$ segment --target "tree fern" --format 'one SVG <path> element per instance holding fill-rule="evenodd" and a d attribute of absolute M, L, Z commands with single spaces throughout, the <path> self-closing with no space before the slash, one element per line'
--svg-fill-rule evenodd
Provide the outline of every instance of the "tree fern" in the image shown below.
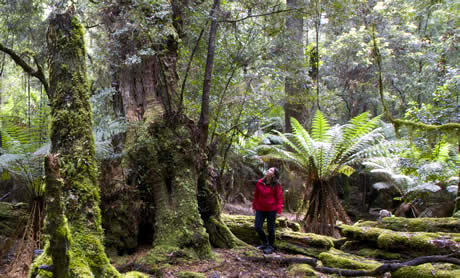
<path fill-rule="evenodd" d="M 274 160 L 283 161 L 293 169 L 306 178 L 306 183 L 313 187 L 313 193 L 310 197 L 310 203 L 314 208 L 308 210 L 305 219 L 305 228 L 309 231 L 330 234 L 334 234 L 333 228 L 336 219 L 345 222 L 350 221 L 337 196 L 330 182 L 331 178 L 340 174 L 351 175 L 354 171 L 353 165 L 381 152 L 372 146 L 377 146 L 382 149 L 384 145 L 377 145 L 384 139 L 380 129 L 376 127 L 379 121 L 379 116 L 370 120 L 367 113 L 360 115 L 344 126 L 337 126 L 331 127 L 320 111 L 317 112 L 313 121 L 311 134 L 293 118 L 291 118 L 292 134 L 277 133 L 283 141 L 283 146 L 273 145 L 262 145 L 258 147 L 259 157 L 266 161 Z"/>

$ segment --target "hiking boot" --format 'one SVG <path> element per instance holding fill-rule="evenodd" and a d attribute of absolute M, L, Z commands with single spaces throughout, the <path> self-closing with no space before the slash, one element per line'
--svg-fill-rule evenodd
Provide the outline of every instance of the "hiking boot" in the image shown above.
<path fill-rule="evenodd" d="M 263 250 L 264 254 L 272 254 L 274 251 L 275 250 L 273 246 L 269 245 L 264 249 Z"/>
<path fill-rule="evenodd" d="M 257 249 L 262 250 L 266 249 L 268 246 L 269 245 L 265 243 L 263 244 L 262 244 L 256 247 Z"/>

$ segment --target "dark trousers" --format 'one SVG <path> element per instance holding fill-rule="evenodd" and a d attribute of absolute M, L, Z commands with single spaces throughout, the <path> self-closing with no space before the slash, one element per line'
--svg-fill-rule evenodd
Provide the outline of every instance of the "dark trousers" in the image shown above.
<path fill-rule="evenodd" d="M 275 239 L 275 229 L 276 211 L 258 211 L 257 209 L 255 219 L 255 229 L 257 232 L 261 241 L 264 244 L 268 243 L 269 245 L 273 246 Z M 266 218 L 267 220 L 268 241 L 267 242 L 267 237 L 263 229 L 263 224 Z"/>

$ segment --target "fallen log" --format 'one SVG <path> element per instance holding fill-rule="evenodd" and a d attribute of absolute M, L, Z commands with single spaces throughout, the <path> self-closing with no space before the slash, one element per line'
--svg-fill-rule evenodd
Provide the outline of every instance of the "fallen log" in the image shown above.
<path fill-rule="evenodd" d="M 452 217 L 436 218 L 415 218 L 393 217 L 386 217 L 379 221 L 361 221 L 357 222 L 354 226 L 363 227 L 371 227 L 387 229 L 395 231 L 406 232 L 433 232 L 456 233 L 460 233 L 460 219 Z"/>
<path fill-rule="evenodd" d="M 458 265 L 460 265 L 460 259 L 458 259 L 459 253 L 447 255 L 441 256 L 428 256 L 420 257 L 401 263 L 390 263 L 384 264 L 374 270 L 351 270 L 335 268 L 318 266 L 314 267 L 315 270 L 326 274 L 338 274 L 342 276 L 350 277 L 371 276 L 376 277 L 388 272 L 393 273 L 402 268 L 412 266 L 416 266 L 428 263 L 448 263 Z M 448 275 L 455 275 L 453 276 L 441 276 L 444 277 L 458 277 L 457 274 L 460 274 L 460 268 L 459 270 L 449 271 L 444 271 Z M 392 277 L 399 277 L 401 276 L 396 276 L 392 275 Z"/>
<path fill-rule="evenodd" d="M 282 218 L 277 220 L 276 237 L 275 245 L 278 249 L 286 251 L 290 253 L 300 254 L 317 257 L 320 253 L 328 250 L 334 246 L 337 240 L 331 237 L 310 233 L 303 233 L 292 230 L 292 227 L 297 227 L 293 224 L 297 224 Z M 254 228 L 254 216 L 236 215 L 230 215 L 222 214 L 222 220 L 236 237 L 249 244 L 255 245 L 260 244 L 258 236 Z"/>
<path fill-rule="evenodd" d="M 361 226 L 352 226 L 343 224 L 338 226 L 344 236 L 352 240 L 359 240 L 387 251 L 408 252 L 416 254 L 419 252 L 430 255 L 443 255 L 460 251 L 460 233 L 443 233 L 407 232 L 398 232 L 386 229 Z"/>

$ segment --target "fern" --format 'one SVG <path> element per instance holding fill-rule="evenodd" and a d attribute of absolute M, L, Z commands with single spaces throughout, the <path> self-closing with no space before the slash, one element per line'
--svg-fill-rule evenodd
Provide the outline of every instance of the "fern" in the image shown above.
<path fill-rule="evenodd" d="M 379 149 L 386 146 L 378 144 L 384 139 L 380 129 L 375 127 L 379 119 L 379 116 L 369 121 L 367 113 L 354 118 L 350 124 L 342 126 L 337 125 L 331 128 L 329 124 L 319 110 L 315 116 L 311 134 L 294 118 L 290 118 L 293 131 L 293 134 L 285 134 L 276 132 L 283 141 L 285 148 L 271 145 L 263 145 L 258 148 L 260 156 L 264 160 L 280 160 L 292 165 L 299 169 L 305 173 L 312 173 L 312 177 L 315 177 L 321 180 L 326 180 L 335 175 L 340 174 L 351 175 L 354 171 L 352 165 L 376 154 L 384 152 L 372 147 L 377 145 Z M 346 137 L 355 139 L 350 145 L 346 141 Z"/>
<path fill-rule="evenodd" d="M 328 133 L 328 132 L 330 128 L 329 124 L 323 115 L 320 110 L 317 110 L 312 123 L 312 136 L 313 140 L 317 141 L 328 142 L 330 141 L 330 137 Z"/>

